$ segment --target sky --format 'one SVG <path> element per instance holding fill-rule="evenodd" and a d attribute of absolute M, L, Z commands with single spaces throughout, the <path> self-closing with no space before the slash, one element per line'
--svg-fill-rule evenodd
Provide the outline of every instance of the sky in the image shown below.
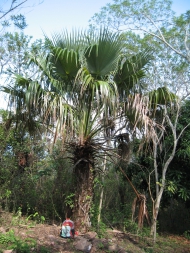
<path fill-rule="evenodd" d="M 33 37 L 43 38 L 43 30 L 47 35 L 51 35 L 52 33 L 61 31 L 64 29 L 70 30 L 75 29 L 83 29 L 87 28 L 89 19 L 96 13 L 100 11 L 101 7 L 105 6 L 105 5 L 113 0 L 41 0 L 43 3 L 39 4 L 40 0 L 29 0 L 28 5 L 32 6 L 32 2 L 35 2 L 34 7 L 27 12 L 25 10 L 26 22 L 28 23 L 28 27 L 24 30 L 26 34 L 35 36 Z"/>
<path fill-rule="evenodd" d="M 101 7 L 105 6 L 108 3 L 113 3 L 113 0 L 28 0 L 28 5 L 31 7 L 33 4 L 33 8 L 29 8 L 25 12 L 26 19 L 28 26 L 25 30 L 26 35 L 31 35 L 36 38 L 43 38 L 43 31 L 49 36 L 54 32 L 58 32 L 65 28 L 69 30 L 73 28 L 87 28 L 89 19 L 96 13 L 100 11 Z M 178 14 L 184 13 L 189 9 L 190 11 L 190 0 L 173 0 L 173 10 Z M 40 1 L 43 2 L 39 5 Z"/>

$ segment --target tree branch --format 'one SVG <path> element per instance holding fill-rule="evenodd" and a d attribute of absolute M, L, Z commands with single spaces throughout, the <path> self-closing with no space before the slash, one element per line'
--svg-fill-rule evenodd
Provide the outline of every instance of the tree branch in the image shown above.
<path fill-rule="evenodd" d="M 12 4 L 10 8 L 10 9 L 1 16 L 0 19 L 4 18 L 7 14 L 14 10 L 29 0 L 24 0 L 24 1 L 17 5 L 13 7 L 12 8 Z"/>

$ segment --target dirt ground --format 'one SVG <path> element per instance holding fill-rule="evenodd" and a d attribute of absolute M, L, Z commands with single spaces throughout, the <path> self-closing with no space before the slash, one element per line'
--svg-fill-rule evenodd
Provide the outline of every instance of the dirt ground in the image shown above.
<path fill-rule="evenodd" d="M 132 253 L 190 253 L 190 241 L 180 236 L 169 235 L 159 236 L 156 243 L 153 247 L 152 239 L 138 236 L 116 230 L 108 229 L 105 234 L 105 238 L 103 238 L 99 242 L 99 246 L 88 252 L 94 252 L 101 253 L 112 252 L 125 253 L 123 252 Z M 34 240 L 37 242 L 37 246 L 30 251 L 33 252 L 42 252 L 42 247 L 45 248 L 43 252 L 56 253 L 76 253 L 81 252 L 76 249 L 76 245 L 77 237 L 73 239 L 64 239 L 59 236 L 60 228 L 60 224 L 54 224 L 50 225 L 46 224 L 36 224 L 32 223 L 26 224 L 20 220 L 14 220 L 10 214 L 6 213 L 1 213 L 0 222 L 0 233 L 4 233 L 14 229 L 14 234 L 23 240 L 27 241 Z M 113 251 L 103 248 L 102 246 L 105 241 L 114 245 L 118 245 L 122 250 Z M 0 247 L 0 253 L 2 250 Z"/>

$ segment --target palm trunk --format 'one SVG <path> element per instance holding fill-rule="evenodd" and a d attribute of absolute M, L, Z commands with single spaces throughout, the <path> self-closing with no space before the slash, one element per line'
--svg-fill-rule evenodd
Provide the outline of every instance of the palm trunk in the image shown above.
<path fill-rule="evenodd" d="M 75 196 L 73 214 L 73 218 L 75 222 L 75 228 L 81 233 L 86 233 L 91 225 L 90 218 L 90 211 L 93 195 L 93 182 L 94 176 L 93 169 L 92 165 L 88 162 L 80 162 L 76 167 L 74 172 L 76 177 L 76 185 Z"/>

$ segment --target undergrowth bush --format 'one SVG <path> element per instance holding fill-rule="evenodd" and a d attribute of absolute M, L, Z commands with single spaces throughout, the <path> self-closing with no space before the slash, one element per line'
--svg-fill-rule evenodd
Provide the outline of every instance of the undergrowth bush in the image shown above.
<path fill-rule="evenodd" d="M 106 233 L 107 229 L 107 226 L 102 222 L 100 222 L 95 229 L 99 238 L 105 238 Z"/>
<path fill-rule="evenodd" d="M 15 236 L 14 232 L 15 231 L 11 230 L 10 231 L 4 234 L 0 234 L 0 247 L 1 252 L 6 249 L 12 249 L 16 251 L 18 253 L 27 253 L 31 252 L 31 248 L 34 248 L 36 245 L 36 241 L 30 238 L 28 238 L 24 240 L 22 240 Z"/>

